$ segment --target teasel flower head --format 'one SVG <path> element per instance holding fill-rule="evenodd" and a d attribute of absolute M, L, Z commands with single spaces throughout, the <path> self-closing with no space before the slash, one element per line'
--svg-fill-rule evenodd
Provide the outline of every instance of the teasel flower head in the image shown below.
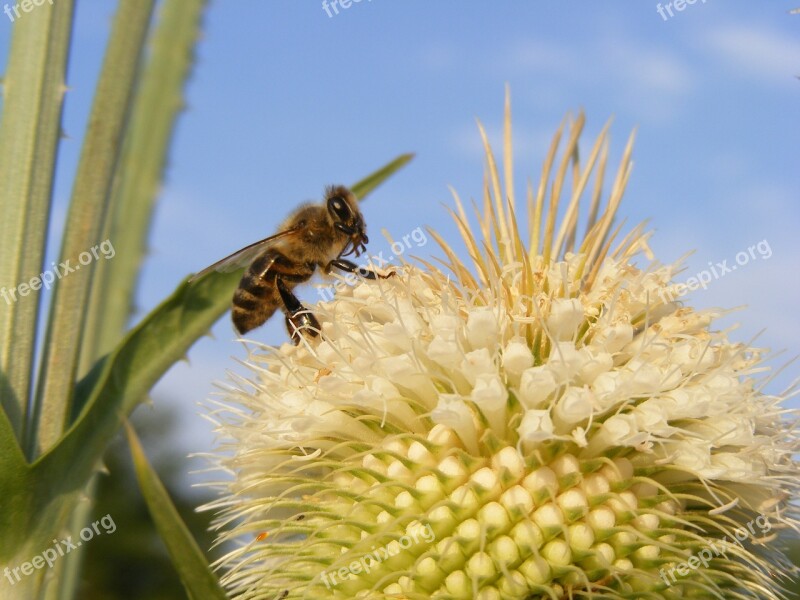
<path fill-rule="evenodd" d="M 342 288 L 332 301 L 311 306 L 322 325 L 321 336 L 278 348 L 260 347 L 249 355 L 250 380 L 235 377 L 209 411 L 222 439 L 215 460 L 230 476 L 214 504 L 219 541 L 236 543 L 218 564 L 231 596 L 240 599 L 545 599 L 782 598 L 781 579 L 793 569 L 781 552 L 782 533 L 797 531 L 797 508 L 792 502 L 798 486 L 796 414 L 782 406 L 790 392 L 776 397 L 764 392 L 763 354 L 713 328 L 719 310 L 695 310 L 678 301 L 674 278 L 680 266 L 654 262 L 642 226 L 624 235 L 613 221 L 631 171 L 631 137 L 606 200 L 601 199 L 609 145 L 606 125 L 583 162 L 577 148 L 585 117 L 566 120 L 554 138 L 538 184 L 529 187 L 523 209 L 514 194 L 510 114 L 507 103 L 502 164 L 498 167 L 482 127 L 488 171 L 474 226 L 457 194 L 452 214 L 463 239 L 459 250 L 430 230 L 445 257 L 437 264 L 419 260 L 398 265 L 396 276 Z"/>

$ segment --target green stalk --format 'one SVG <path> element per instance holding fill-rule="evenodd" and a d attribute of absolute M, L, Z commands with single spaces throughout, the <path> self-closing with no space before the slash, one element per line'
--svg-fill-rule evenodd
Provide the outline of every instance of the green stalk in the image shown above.
<path fill-rule="evenodd" d="M 120 0 L 99 80 L 75 180 L 61 251 L 61 261 L 69 260 L 75 267 L 80 255 L 100 243 L 112 180 L 120 150 L 122 135 L 127 119 L 130 100 L 155 0 Z M 80 270 L 65 274 L 56 285 L 50 314 L 34 411 L 35 431 L 31 431 L 27 444 L 29 454 L 38 454 L 55 444 L 67 426 L 82 340 L 82 335 L 94 264 L 90 262 Z"/>
<path fill-rule="evenodd" d="M 29 14 L 22 14 L 14 24 L 8 67 L 3 86 L 3 111 L 0 126 L 0 256 L 0 289 L 5 293 L 0 305 L 0 405 L 5 412 L 18 442 L 23 438 L 31 389 L 34 354 L 40 299 L 45 290 L 35 291 L 23 297 L 16 289 L 19 284 L 28 284 L 42 272 L 60 128 L 60 122 L 65 90 L 65 75 L 70 46 L 73 15 L 73 0 L 64 0 L 52 5 L 45 3 Z"/>
<path fill-rule="evenodd" d="M 184 106 L 183 88 L 194 61 L 194 46 L 199 36 L 201 16 L 207 0 L 166 0 L 160 11 L 157 27 L 151 37 L 147 62 L 137 88 L 117 173 L 114 180 L 108 218 L 109 226 L 104 236 L 113 246 L 115 252 L 113 261 L 101 260 L 93 267 L 95 271 L 87 315 L 79 374 L 84 375 L 98 358 L 112 350 L 124 333 L 133 310 L 136 286 L 142 261 L 146 253 L 146 245 L 155 201 L 161 185 L 170 142 L 177 118 Z"/>

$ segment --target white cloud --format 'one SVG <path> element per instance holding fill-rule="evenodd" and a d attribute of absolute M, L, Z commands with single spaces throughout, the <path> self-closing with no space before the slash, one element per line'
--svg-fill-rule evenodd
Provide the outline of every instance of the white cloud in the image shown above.
<path fill-rule="evenodd" d="M 623 46 L 618 43 L 607 50 L 613 64 L 616 68 L 618 75 L 634 90 L 640 93 L 680 95 L 686 94 L 692 87 L 694 79 L 688 66 L 679 61 L 674 54 L 661 51 L 655 51 L 631 45 Z"/>
<path fill-rule="evenodd" d="M 704 34 L 704 42 L 712 51 L 716 52 L 727 67 L 756 79 L 784 83 L 792 83 L 796 85 L 795 77 L 800 71 L 800 43 L 774 30 L 737 26 L 727 26 L 714 31 Z"/>
<path fill-rule="evenodd" d="M 581 64 L 573 49 L 568 43 L 559 44 L 538 40 L 524 40 L 513 45 L 509 52 L 509 57 L 514 65 L 519 69 L 527 71 L 554 72 L 562 72 L 566 73 L 573 72 Z"/>
<path fill-rule="evenodd" d="M 679 112 L 682 99 L 688 97 L 694 88 L 696 79 L 692 67 L 673 53 L 624 37 L 623 33 L 610 37 L 605 34 L 600 38 L 584 40 L 580 46 L 542 41 L 526 41 L 513 44 L 508 51 L 510 62 L 522 73 L 546 74 L 561 87 L 581 90 L 587 86 L 605 94 L 612 93 L 617 102 L 625 105 L 632 115 L 647 119 L 672 120 Z"/>

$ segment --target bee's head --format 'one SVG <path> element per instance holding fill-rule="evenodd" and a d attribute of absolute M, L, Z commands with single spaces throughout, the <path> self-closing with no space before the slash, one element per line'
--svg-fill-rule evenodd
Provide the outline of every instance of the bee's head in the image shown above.
<path fill-rule="evenodd" d="M 349 238 L 348 242 L 349 250 L 342 255 L 345 256 L 353 253 L 357 256 L 367 249 L 365 245 L 369 241 L 366 234 L 364 221 L 358 207 L 358 201 L 356 197 L 350 190 L 343 186 L 332 186 L 326 189 L 326 205 L 336 230 L 344 234 Z"/>

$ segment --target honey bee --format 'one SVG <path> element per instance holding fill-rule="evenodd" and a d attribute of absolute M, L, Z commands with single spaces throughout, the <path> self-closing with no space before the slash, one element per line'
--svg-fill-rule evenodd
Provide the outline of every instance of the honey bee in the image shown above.
<path fill-rule="evenodd" d="M 287 329 L 295 344 L 299 344 L 301 331 L 313 337 L 319 335 L 320 323 L 292 292 L 296 286 L 309 280 L 319 266 L 327 274 L 334 268 L 353 273 L 357 273 L 368 279 L 387 278 L 395 274 L 382 275 L 357 265 L 344 257 L 352 254 L 358 256 L 365 251 L 368 240 L 365 223 L 355 195 L 346 187 L 338 185 L 326 187 L 323 204 L 302 204 L 283 223 L 276 234 L 243 248 L 193 276 L 192 281 L 213 270 L 227 272 L 248 266 L 232 298 L 232 319 L 237 332 L 243 334 L 261 325 L 271 318 L 279 307 L 284 311 Z"/>

